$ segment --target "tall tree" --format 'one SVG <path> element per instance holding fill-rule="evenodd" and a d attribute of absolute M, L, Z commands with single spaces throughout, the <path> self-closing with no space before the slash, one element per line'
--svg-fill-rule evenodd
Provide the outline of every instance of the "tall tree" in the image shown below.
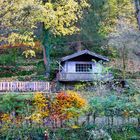
<path fill-rule="evenodd" d="M 132 1 L 126 0 L 89 0 L 90 6 L 85 12 L 84 17 L 82 20 L 80 24 L 81 26 L 81 39 L 84 40 L 85 40 L 85 42 L 89 41 L 94 47 L 97 46 L 101 51 L 101 47 L 98 47 L 103 45 L 107 45 L 107 37 L 109 33 L 115 32 L 116 29 L 115 29 L 118 23 L 119 20 L 120 22 L 120 18 L 124 17 L 127 18 L 127 22 L 131 22 L 132 20 L 134 23 L 134 6 Z M 133 13 L 133 17 L 132 15 Z"/>
<path fill-rule="evenodd" d="M 11 45 L 15 45 L 16 43 L 29 45 L 30 46 L 34 46 L 35 39 L 39 41 L 43 48 L 44 60 L 45 65 L 47 74 L 49 74 L 50 65 L 49 62 L 49 52 L 51 45 L 51 37 L 54 36 L 61 36 L 70 35 L 74 33 L 79 31 L 78 27 L 76 25 L 77 22 L 82 16 L 84 8 L 88 7 L 86 0 L 0 0 L 0 25 L 1 31 L 0 38 L 1 36 L 1 41 L 3 40 Z M 40 33 L 38 37 L 34 32 L 34 31 L 38 29 L 41 28 L 41 32 Z"/>
<path fill-rule="evenodd" d="M 140 0 L 136 0 L 134 1 L 135 3 L 136 14 L 137 22 L 140 30 Z"/>

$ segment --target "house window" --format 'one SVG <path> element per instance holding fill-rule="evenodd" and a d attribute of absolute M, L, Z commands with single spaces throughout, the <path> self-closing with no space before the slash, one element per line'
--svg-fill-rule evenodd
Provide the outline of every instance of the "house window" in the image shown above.
<path fill-rule="evenodd" d="M 76 64 L 76 72 L 91 72 L 92 68 L 92 64 Z"/>

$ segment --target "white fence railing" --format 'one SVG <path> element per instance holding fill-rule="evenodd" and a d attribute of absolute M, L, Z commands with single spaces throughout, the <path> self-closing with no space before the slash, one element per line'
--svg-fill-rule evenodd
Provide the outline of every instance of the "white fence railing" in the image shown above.
<path fill-rule="evenodd" d="M 50 91 L 50 83 L 48 82 L 23 82 L 17 81 L 19 82 L 0 82 L 0 92 L 8 92 L 13 91 L 11 92 L 16 92 L 21 91 L 19 92 L 34 91 Z"/>

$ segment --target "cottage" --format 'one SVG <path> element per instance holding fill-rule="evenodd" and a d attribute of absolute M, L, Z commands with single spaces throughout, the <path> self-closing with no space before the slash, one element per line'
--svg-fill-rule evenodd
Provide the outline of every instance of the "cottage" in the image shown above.
<path fill-rule="evenodd" d="M 103 56 L 92 52 L 88 50 L 84 50 L 75 53 L 71 55 L 66 56 L 61 59 L 59 67 L 58 80 L 62 82 L 86 81 L 92 81 L 96 80 L 100 78 L 100 79 L 107 76 L 108 77 L 109 75 L 104 73 L 103 75 L 103 71 L 104 67 L 100 62 L 99 64 L 99 61 L 108 62 L 109 60 L 109 59 Z"/>

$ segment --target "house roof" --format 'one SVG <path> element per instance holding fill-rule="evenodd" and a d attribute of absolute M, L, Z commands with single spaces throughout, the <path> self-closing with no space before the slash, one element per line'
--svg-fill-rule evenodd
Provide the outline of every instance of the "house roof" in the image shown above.
<path fill-rule="evenodd" d="M 63 62 L 74 58 L 82 55 L 87 54 L 95 58 L 97 58 L 104 61 L 108 61 L 110 60 L 106 57 L 92 52 L 88 50 L 83 50 L 78 52 L 77 52 L 73 54 L 66 56 L 62 58 L 61 57 L 61 62 Z"/>

